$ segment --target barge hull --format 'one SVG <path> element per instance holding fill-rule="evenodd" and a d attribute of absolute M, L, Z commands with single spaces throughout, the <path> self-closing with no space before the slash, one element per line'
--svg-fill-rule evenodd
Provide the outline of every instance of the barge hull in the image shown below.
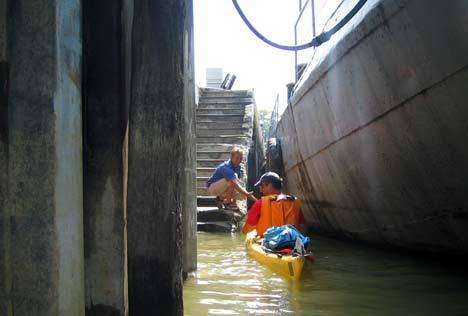
<path fill-rule="evenodd" d="M 468 1 L 458 0 L 445 1 L 433 0 L 396 0 L 392 1 L 369 1 L 357 16 L 332 41 L 316 51 L 316 55 L 300 80 L 278 125 L 277 134 L 281 144 L 288 191 L 301 198 L 307 223 L 316 230 L 333 235 L 374 243 L 432 252 L 468 255 Z"/>

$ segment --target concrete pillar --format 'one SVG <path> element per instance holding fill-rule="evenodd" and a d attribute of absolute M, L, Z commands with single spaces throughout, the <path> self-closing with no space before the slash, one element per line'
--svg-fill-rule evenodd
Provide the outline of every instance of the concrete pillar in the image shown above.
<path fill-rule="evenodd" d="M 7 0 L 0 0 L 0 315 L 11 315 L 9 294 L 11 286 L 11 270 L 9 248 L 10 250 L 10 234 L 9 217 L 7 213 L 8 208 L 6 207 L 8 187 L 7 189 L 8 175 L 8 90 L 8 75 L 7 46 Z"/>
<path fill-rule="evenodd" d="M 122 0 L 122 33 L 123 73 L 123 83 L 122 90 L 124 102 L 124 129 L 123 150 L 122 154 L 124 169 L 123 177 L 124 207 L 124 215 L 126 227 L 128 227 L 127 223 L 128 187 L 128 149 L 129 127 L 129 112 L 131 101 L 131 83 L 132 61 L 132 36 L 134 11 L 133 0 Z M 124 231 L 124 249 L 125 255 L 124 284 L 124 298 L 125 306 L 124 315 L 128 315 L 128 308 L 129 304 L 128 299 L 128 247 L 127 228 Z"/>
<path fill-rule="evenodd" d="M 126 118 L 123 88 L 124 75 L 122 59 L 122 2 L 113 0 L 83 0 L 83 40 L 85 44 L 83 48 L 83 62 L 84 78 L 83 82 L 84 162 L 84 211 L 86 315 L 124 315 L 125 307 L 125 261 L 123 181 L 124 172 L 123 159 L 123 149 Z"/>
<path fill-rule="evenodd" d="M 132 47 L 132 68 L 131 101 L 129 127 L 128 205 L 128 261 L 129 311 L 130 315 L 182 315 L 182 219 L 181 209 L 183 201 L 184 165 L 184 81 L 183 77 L 184 69 L 183 57 L 184 41 L 185 5 L 189 0 L 142 0 L 134 2 L 134 13 Z"/>
<path fill-rule="evenodd" d="M 184 108 L 185 142 L 185 178 L 183 208 L 183 230 L 184 234 L 183 241 L 184 241 L 183 270 L 185 275 L 190 272 L 196 270 L 197 264 L 197 216 L 196 209 L 197 205 L 196 196 L 196 128 L 195 121 L 196 113 L 195 94 L 194 71 L 194 56 L 193 33 L 193 6 L 191 1 L 188 1 L 186 7 L 186 21 L 184 35 Z"/>
<path fill-rule="evenodd" d="M 8 58 L 10 64 L 8 102 L 8 154 L 9 158 L 8 173 L 8 201 L 11 230 L 11 245 L 10 258 L 12 263 L 11 282 L 11 314 L 25 316 L 84 315 L 83 213 L 82 195 L 81 76 L 81 6 L 79 0 L 9 0 L 8 21 Z"/>

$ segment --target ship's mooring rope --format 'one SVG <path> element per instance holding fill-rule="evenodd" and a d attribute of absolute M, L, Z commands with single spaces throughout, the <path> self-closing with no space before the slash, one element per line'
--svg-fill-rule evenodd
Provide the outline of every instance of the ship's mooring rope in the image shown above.
<path fill-rule="evenodd" d="M 297 51 L 302 50 L 313 47 L 317 47 L 326 42 L 331 38 L 331 36 L 337 32 L 353 18 L 357 13 L 364 5 L 368 0 L 359 0 L 357 4 L 353 8 L 350 12 L 333 27 L 329 31 L 324 31 L 320 34 L 315 37 L 309 42 L 304 44 L 292 46 L 279 44 L 272 41 L 268 39 L 257 30 L 250 22 L 243 12 L 238 3 L 237 0 L 232 0 L 234 6 L 236 10 L 244 22 L 251 31 L 260 39 L 271 46 L 279 49 L 291 51 Z"/>

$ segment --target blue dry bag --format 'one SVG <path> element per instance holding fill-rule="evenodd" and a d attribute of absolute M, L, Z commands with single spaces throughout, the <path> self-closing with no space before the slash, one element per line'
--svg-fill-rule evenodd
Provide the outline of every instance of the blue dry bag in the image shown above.
<path fill-rule="evenodd" d="M 310 238 L 302 235 L 293 225 L 287 224 L 288 225 L 276 226 L 268 228 L 264 234 L 263 245 L 265 247 L 272 250 L 277 250 L 282 249 L 287 247 L 294 248 L 297 237 L 301 240 L 305 248 L 310 244 Z"/>

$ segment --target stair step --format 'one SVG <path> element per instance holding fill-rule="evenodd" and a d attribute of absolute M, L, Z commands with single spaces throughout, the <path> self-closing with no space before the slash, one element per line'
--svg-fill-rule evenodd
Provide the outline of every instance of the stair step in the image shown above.
<path fill-rule="evenodd" d="M 213 173 L 215 169 L 216 168 L 204 167 L 200 167 L 202 168 L 197 168 L 197 178 L 198 176 L 203 177 L 210 177 Z"/>
<path fill-rule="evenodd" d="M 237 131 L 237 133 L 231 133 L 232 135 L 243 134 L 243 130 L 244 131 L 249 129 L 247 127 L 243 127 L 239 124 L 237 124 L 241 127 L 230 127 L 222 126 L 224 125 L 213 127 L 215 126 L 201 126 L 196 129 L 199 130 L 211 130 L 215 131 L 232 130 Z M 225 123 L 220 123 L 223 124 Z"/>
<path fill-rule="evenodd" d="M 197 212 L 216 212 L 220 210 L 218 207 L 214 206 L 197 206 Z"/>
<path fill-rule="evenodd" d="M 244 116 L 244 110 L 240 109 L 232 110 L 215 110 L 212 109 L 208 110 L 197 110 L 197 115 L 218 115 L 222 116 L 229 115 L 240 115 Z"/>
<path fill-rule="evenodd" d="M 204 207 L 204 206 L 208 207 L 213 206 L 217 206 L 216 201 L 214 196 L 197 196 L 197 206 Z"/>
<path fill-rule="evenodd" d="M 198 186 L 205 186 L 207 181 L 210 177 L 211 176 L 198 176 L 196 177 L 197 185 L 199 184 L 197 183 L 202 184 Z"/>
<path fill-rule="evenodd" d="M 228 160 L 230 157 L 230 151 L 197 151 L 197 159 L 221 159 Z"/>
<path fill-rule="evenodd" d="M 199 137 L 197 136 L 196 140 L 197 144 L 208 143 L 230 144 L 241 145 L 245 146 L 248 144 L 249 138 L 244 135 L 219 135 L 221 136 L 211 137 L 205 137 L 201 136 Z"/>
<path fill-rule="evenodd" d="M 197 159 L 197 167 L 211 167 L 215 168 L 216 167 L 220 164 L 226 160 L 222 159 Z"/>
<path fill-rule="evenodd" d="M 245 119 L 241 116 L 237 117 L 228 117 L 223 119 L 210 117 L 203 116 L 201 117 L 197 117 L 196 120 L 196 124 L 208 124 L 212 123 L 223 124 L 231 124 L 229 123 L 236 124 L 243 124 Z"/>
<path fill-rule="evenodd" d="M 208 195 L 207 192 L 207 188 L 205 187 L 197 187 L 196 189 L 197 195 L 207 196 Z"/>
<path fill-rule="evenodd" d="M 245 103 L 239 103 L 241 104 L 233 103 L 218 104 L 204 103 L 198 103 L 198 105 L 197 109 L 220 109 L 218 110 L 225 109 L 240 109 L 244 110 L 246 105 Z"/>
<path fill-rule="evenodd" d="M 209 97 L 214 96 L 231 97 L 244 96 L 244 97 L 248 96 L 252 96 L 252 92 L 249 90 L 229 90 L 219 89 L 201 88 L 200 91 L 199 95 L 204 97 L 207 96 Z"/>
<path fill-rule="evenodd" d="M 243 122 L 244 118 L 244 114 L 229 114 L 225 115 L 213 114 L 197 114 L 196 117 L 196 123 L 209 122 Z"/>
<path fill-rule="evenodd" d="M 223 116 L 228 115 L 240 115 L 244 116 L 244 109 L 197 109 L 196 115 L 219 115 Z"/>
<path fill-rule="evenodd" d="M 222 98 L 215 98 L 209 99 L 203 98 L 199 98 L 198 105 L 203 105 L 201 106 L 210 105 L 234 105 L 243 106 L 248 105 L 253 103 L 253 99 L 251 98 L 234 98 L 230 99 Z"/>
<path fill-rule="evenodd" d="M 209 112 L 214 111 L 232 111 L 239 112 L 239 111 L 243 112 L 245 108 L 244 106 L 237 106 L 239 107 L 231 106 L 222 106 L 224 107 L 216 108 L 197 108 L 197 113 Z"/>
<path fill-rule="evenodd" d="M 202 187 L 206 187 L 206 180 L 198 179 L 197 177 L 196 184 L 197 186 L 201 188 Z"/>
<path fill-rule="evenodd" d="M 198 104 L 202 103 L 203 104 L 248 104 L 253 103 L 253 98 L 251 97 L 225 97 L 215 96 L 211 97 L 201 96 L 198 100 Z"/>
<path fill-rule="evenodd" d="M 199 117 L 210 117 L 222 119 L 224 117 L 242 117 L 244 116 L 243 112 L 242 114 L 228 114 L 206 113 L 197 113 L 196 116 Z"/>
<path fill-rule="evenodd" d="M 242 218 L 244 214 L 232 210 L 220 209 L 216 207 L 197 207 L 197 222 L 239 222 Z"/>
<path fill-rule="evenodd" d="M 196 134 L 197 137 L 207 137 L 218 136 L 239 135 L 243 135 L 244 130 L 246 132 L 249 130 L 245 130 L 241 128 L 233 129 L 223 129 L 219 128 L 215 129 L 205 128 L 199 128 L 201 129 L 197 129 Z"/>
<path fill-rule="evenodd" d="M 226 98 L 253 97 L 252 95 L 253 94 L 248 91 L 233 91 L 231 90 L 230 92 L 226 91 L 222 92 L 204 93 L 199 94 L 200 97 L 209 98 L 219 98 L 221 97 Z"/>
<path fill-rule="evenodd" d="M 200 151 L 228 151 L 230 152 L 234 146 L 238 146 L 244 149 L 244 153 L 247 153 L 247 149 L 248 149 L 245 145 L 243 146 L 239 144 L 228 143 L 218 142 L 219 143 L 211 142 L 207 142 L 203 143 L 198 143 L 196 144 L 196 148 L 197 152 Z"/>
<path fill-rule="evenodd" d="M 197 122 L 196 125 L 197 129 L 209 128 L 210 129 L 239 128 L 239 129 L 248 128 L 248 124 L 244 124 L 243 122 L 231 122 L 233 121 L 223 122 L 213 121 L 211 122 Z"/>

